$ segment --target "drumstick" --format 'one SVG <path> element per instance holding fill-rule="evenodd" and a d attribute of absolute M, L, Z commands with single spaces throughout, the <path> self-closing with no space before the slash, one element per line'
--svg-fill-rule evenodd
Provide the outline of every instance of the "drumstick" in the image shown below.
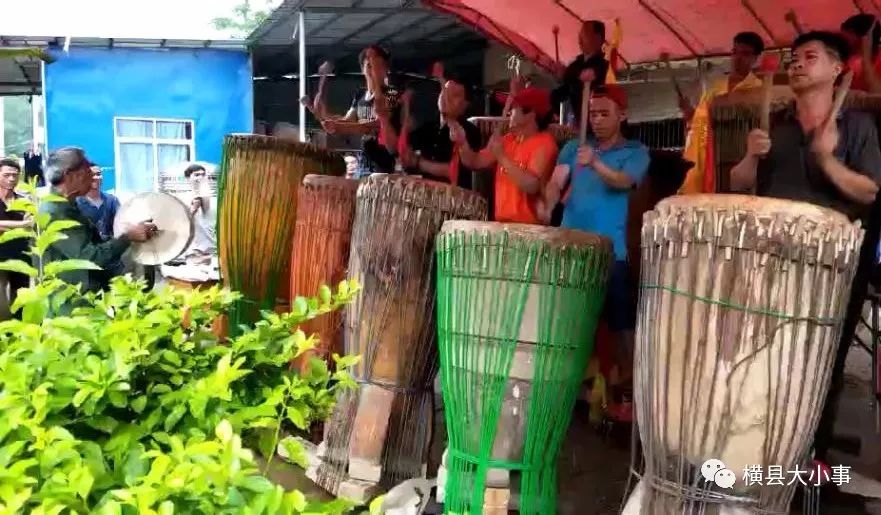
<path fill-rule="evenodd" d="M 330 61 L 326 61 L 319 67 L 318 72 L 320 76 L 316 97 L 313 103 L 313 114 L 317 112 L 320 116 L 320 118 L 324 118 L 325 109 L 324 100 L 326 92 L 326 84 L 328 76 L 333 72 L 333 65 Z"/>
<path fill-rule="evenodd" d="M 779 65 L 779 60 L 777 54 L 766 54 L 762 59 L 760 66 L 761 73 L 763 81 L 763 93 L 760 116 L 760 129 L 766 133 L 770 131 L 770 110 L 772 98 L 774 75 Z"/>
<path fill-rule="evenodd" d="M 579 139 L 581 146 L 587 143 L 587 134 L 589 106 L 591 91 L 591 81 L 584 81 L 584 84 L 582 96 L 580 117 L 579 124 Z"/>
<path fill-rule="evenodd" d="M 554 37 L 555 53 L 555 57 L 556 63 L 560 63 L 559 46 L 559 33 L 560 29 L 558 25 L 554 25 L 552 29 Z"/>
<path fill-rule="evenodd" d="M 398 155 L 402 156 L 409 151 L 409 136 L 411 116 L 411 105 L 412 91 L 408 89 L 403 92 L 400 98 L 401 118 L 401 128 L 398 140 Z"/>
<path fill-rule="evenodd" d="M 840 85 L 835 94 L 831 112 L 825 124 L 833 123 L 837 117 L 849 92 L 853 77 L 853 71 L 848 71 L 843 77 Z"/>
<path fill-rule="evenodd" d="M 800 35 L 804 33 L 804 31 L 798 19 L 794 9 L 791 9 L 784 14 L 784 19 L 791 24 L 797 35 Z"/>
<path fill-rule="evenodd" d="M 685 99 L 684 95 L 672 69 L 670 61 L 670 54 L 666 52 L 661 53 L 661 58 L 664 64 L 670 80 L 674 88 L 679 99 Z"/>

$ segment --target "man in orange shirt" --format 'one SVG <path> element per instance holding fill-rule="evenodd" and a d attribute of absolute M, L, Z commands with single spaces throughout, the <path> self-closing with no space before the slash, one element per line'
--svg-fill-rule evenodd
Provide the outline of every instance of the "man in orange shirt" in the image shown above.
<path fill-rule="evenodd" d="M 494 217 L 496 221 L 513 223 L 540 224 L 535 203 L 540 197 L 544 187 L 554 168 L 558 151 L 555 140 L 548 130 L 551 121 L 552 109 L 550 94 L 547 90 L 528 86 L 514 96 L 510 121 L 510 132 L 502 137 L 493 136 L 485 149 L 475 153 L 465 142 L 465 133 L 459 124 L 451 124 L 451 137 L 459 144 L 461 162 L 473 170 L 484 170 L 496 166 Z"/>

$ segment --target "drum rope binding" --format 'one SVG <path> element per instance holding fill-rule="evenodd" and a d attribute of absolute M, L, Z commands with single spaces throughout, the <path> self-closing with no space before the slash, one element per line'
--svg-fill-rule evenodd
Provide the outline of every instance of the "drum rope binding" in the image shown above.
<path fill-rule="evenodd" d="M 693 195 L 666 199 L 644 217 L 642 232 L 642 294 L 639 300 L 634 385 L 634 401 L 638 421 L 634 429 L 631 471 L 639 483 L 624 506 L 623 515 L 703 514 L 722 506 L 751 513 L 786 514 L 796 487 L 740 482 L 746 468 L 779 466 L 787 472 L 808 463 L 812 435 L 820 416 L 863 233 L 860 225 L 831 210 L 797 202 L 733 195 Z M 719 488 L 702 476 L 700 468 L 708 460 L 719 460 L 738 480 L 732 490 Z"/>
<path fill-rule="evenodd" d="M 609 240 L 576 231 L 509 224 L 447 222 L 437 240 L 438 324 L 442 383 L 449 440 L 446 462 L 445 509 L 450 513 L 478 513 L 483 511 L 487 488 L 520 488 L 520 514 L 556 514 L 556 461 L 572 412 L 573 406 L 593 344 L 593 337 L 606 289 L 606 281 L 612 253 Z"/>

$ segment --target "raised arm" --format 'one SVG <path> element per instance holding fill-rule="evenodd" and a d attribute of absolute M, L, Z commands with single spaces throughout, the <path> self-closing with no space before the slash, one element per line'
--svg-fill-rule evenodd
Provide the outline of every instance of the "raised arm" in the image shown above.
<path fill-rule="evenodd" d="M 873 122 L 867 117 L 861 117 L 853 121 L 857 126 L 859 152 L 855 157 L 852 168 L 835 157 L 833 152 L 839 141 L 837 123 L 827 123 L 822 130 L 818 129 L 815 133 L 812 148 L 818 163 L 829 179 L 843 195 L 855 202 L 862 204 L 870 204 L 874 201 L 879 189 L 878 185 L 881 180 L 881 150 L 879 150 L 877 132 Z"/>
<path fill-rule="evenodd" d="M 475 171 L 488 169 L 497 163 L 495 155 L 487 149 L 480 151 L 475 151 L 467 142 L 466 134 L 464 128 L 459 124 L 455 122 L 450 122 L 450 131 L 451 139 L 459 145 L 461 163 L 467 167 Z"/>
<path fill-rule="evenodd" d="M 754 129 L 749 133 L 747 141 L 747 151 L 745 157 L 736 165 L 730 170 L 730 177 L 731 189 L 734 191 L 749 191 L 755 186 L 756 182 L 759 160 L 770 151 L 771 143 L 768 133 L 759 129 Z"/>

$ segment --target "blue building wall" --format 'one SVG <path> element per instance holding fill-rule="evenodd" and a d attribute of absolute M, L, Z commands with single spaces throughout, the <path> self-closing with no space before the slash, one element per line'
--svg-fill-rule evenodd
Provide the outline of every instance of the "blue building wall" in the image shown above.
<path fill-rule="evenodd" d="M 194 121 L 195 160 L 220 163 L 223 137 L 228 133 L 253 132 L 253 94 L 250 58 L 246 52 L 204 49 L 72 48 L 68 54 L 57 50 L 53 56 L 58 60 L 46 66 L 44 87 L 46 107 L 47 143 L 49 150 L 71 145 L 83 147 L 92 160 L 104 168 L 113 168 L 115 164 L 114 141 L 114 117 L 170 118 Z M 115 174 L 105 174 L 104 189 L 114 189 Z"/>

